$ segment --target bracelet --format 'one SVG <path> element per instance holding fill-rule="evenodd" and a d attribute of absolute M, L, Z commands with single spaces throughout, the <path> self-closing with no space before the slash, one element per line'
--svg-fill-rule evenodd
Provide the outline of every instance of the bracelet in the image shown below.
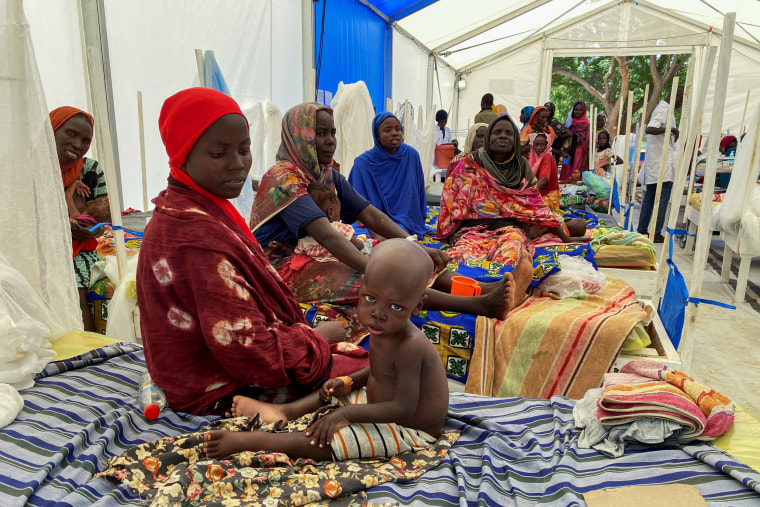
<path fill-rule="evenodd" d="M 349 393 L 353 384 L 353 379 L 349 376 L 336 377 L 344 383 L 344 388 L 346 389 L 345 394 Z"/>
<path fill-rule="evenodd" d="M 411 235 L 410 235 L 405 238 L 404 239 L 408 241 L 417 242 L 419 241 L 417 235 L 413 234 Z"/>

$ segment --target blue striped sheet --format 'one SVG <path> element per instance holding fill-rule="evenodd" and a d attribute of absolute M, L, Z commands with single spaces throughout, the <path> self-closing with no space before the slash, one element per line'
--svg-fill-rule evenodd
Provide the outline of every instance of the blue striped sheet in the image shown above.
<path fill-rule="evenodd" d="M 50 363 L 38 377 L 33 388 L 21 391 L 26 405 L 15 421 L 0 431 L 0 504 L 4 507 L 28 505 L 37 506 L 60 505 L 80 506 L 137 504 L 140 499 L 125 489 L 103 480 L 88 482 L 97 471 L 103 469 L 107 459 L 134 445 L 172 435 L 196 431 L 214 418 L 191 416 L 167 410 L 154 422 L 143 419 L 136 406 L 136 396 L 140 377 L 145 371 L 143 351 L 139 345 L 124 344 L 105 347 L 73 359 Z"/>
<path fill-rule="evenodd" d="M 558 396 L 551 400 L 501 399 L 455 394 L 451 396 L 447 428 L 463 430 L 462 436 L 441 465 L 414 483 L 382 485 L 368 490 L 369 501 L 419 505 L 537 505 L 584 505 L 582 494 L 589 490 L 635 484 L 693 483 L 712 505 L 760 505 L 760 475 L 710 445 L 702 444 L 650 449 L 630 445 L 623 457 L 611 460 L 592 450 L 578 448 L 572 417 L 573 401 Z M 160 438 L 198 430 L 214 418 L 185 415 L 165 410 L 157 421 L 147 422 L 136 409 L 137 384 L 145 369 L 143 352 L 140 346 L 123 344 L 106 347 L 74 359 L 49 364 L 33 388 L 21 392 L 26 406 L 15 422 L 0 430 L 0 506 L 31 506 L 139 505 L 143 501 L 125 488 L 101 479 L 89 482 L 95 472 L 104 469 L 106 460 L 134 445 Z"/>
<path fill-rule="evenodd" d="M 591 490 L 624 486 L 682 483 L 695 485 L 711 505 L 760 506 L 760 475 L 711 445 L 701 444 L 666 447 L 650 447 L 629 445 L 624 456 L 613 460 L 591 449 L 579 449 L 577 445 L 579 431 L 575 430 L 572 416 L 573 400 L 557 397 L 547 400 L 521 399 L 496 399 L 463 394 L 451 394 L 447 429 L 461 429 L 462 435 L 441 465 L 413 484 L 386 484 L 368 490 L 368 500 L 378 502 L 398 502 L 405 505 L 489 505 L 510 506 L 533 505 L 585 505 L 583 494 Z"/>

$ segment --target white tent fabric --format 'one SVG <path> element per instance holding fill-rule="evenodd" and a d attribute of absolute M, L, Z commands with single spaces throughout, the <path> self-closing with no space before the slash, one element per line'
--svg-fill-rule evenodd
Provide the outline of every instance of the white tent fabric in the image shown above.
<path fill-rule="evenodd" d="M 167 157 L 159 135 L 157 121 L 162 103 L 170 95 L 189 86 L 197 74 L 194 48 L 213 50 L 233 96 L 245 111 L 261 101 L 273 102 L 282 111 L 302 101 L 302 65 L 301 2 L 297 0 L 274 2 L 263 0 L 230 3 L 223 0 L 183 0 L 180 6 L 168 0 L 135 0 L 128 2 L 104 2 L 120 167 L 124 207 L 142 208 L 142 194 L 136 92 L 143 91 L 148 194 L 151 199 L 165 187 L 168 174 Z M 29 17 L 47 102 L 51 108 L 63 105 L 71 105 L 88 110 L 78 23 L 77 0 L 47 0 L 43 2 L 26 0 L 25 5 Z"/>
<path fill-rule="evenodd" d="M 232 201 L 245 220 L 249 221 L 253 202 L 255 195 L 251 181 L 255 180 L 260 181 L 264 173 L 275 164 L 275 158 L 280 144 L 282 115 L 277 106 L 267 100 L 243 111 L 250 125 L 251 149 L 253 156 L 253 163 L 245 184 L 239 196 Z"/>
<path fill-rule="evenodd" d="M 549 98 L 552 58 L 561 56 L 696 53 L 705 45 L 719 45 L 724 12 L 737 12 L 737 20 L 723 130 L 738 133 L 745 104 L 747 91 L 751 90 L 750 107 L 760 99 L 760 82 L 753 77 L 760 73 L 760 2 L 744 0 L 682 0 L 671 6 L 628 0 L 517 0 L 501 2 L 477 0 L 440 0 L 397 22 L 399 27 L 456 69 L 468 84 L 459 94 L 459 113 L 449 127 L 465 130 L 479 109 L 481 96 L 488 91 L 494 94 L 496 103 L 504 103 L 513 115 L 523 106 L 542 104 Z M 712 89 L 705 104 L 704 132 L 708 131 L 713 95 Z M 394 101 L 405 98 L 397 96 L 394 76 Z M 394 48 L 394 69 L 407 67 L 397 67 Z"/>
<path fill-rule="evenodd" d="M 29 29 L 24 18 L 20 2 L 12 1 L 0 11 L 0 52 L 7 57 L 0 61 L 0 135 L 5 141 L 0 149 L 0 200 L 3 204 L 0 223 L 5 239 L 0 245 L 0 382 L 25 387 L 32 385 L 34 375 L 54 356 L 49 343 L 68 330 L 83 328 L 72 264 L 72 243 L 55 143 L 36 65 Z"/>
<path fill-rule="evenodd" d="M 375 116 L 370 95 L 366 85 L 362 80 L 356 83 L 346 84 L 340 81 L 338 90 L 330 105 L 333 109 L 337 140 L 337 149 L 335 158 L 340 165 L 340 173 L 348 179 L 355 159 L 360 155 L 374 146 L 374 142 L 371 124 Z"/>

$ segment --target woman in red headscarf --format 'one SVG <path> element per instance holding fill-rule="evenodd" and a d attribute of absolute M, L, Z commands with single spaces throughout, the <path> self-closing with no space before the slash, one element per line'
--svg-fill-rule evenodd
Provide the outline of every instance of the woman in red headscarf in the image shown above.
<path fill-rule="evenodd" d="M 283 402 L 313 391 L 331 376 L 346 375 L 368 366 L 365 350 L 346 343 L 343 325 L 329 321 L 312 328 L 307 325 L 300 307 L 267 259 L 247 225 L 228 199 L 236 197 L 244 186 L 252 161 L 248 124 L 235 100 L 212 89 L 193 88 L 179 92 L 166 100 L 159 116 L 159 129 L 169 157 L 170 171 L 167 188 L 154 199 L 155 209 L 143 237 L 137 272 L 137 295 L 146 362 L 153 379 L 164 389 L 172 409 L 198 414 L 225 414 L 236 394 L 270 399 L 277 394 Z"/>
<path fill-rule="evenodd" d="M 537 134 L 542 133 L 546 135 L 550 145 L 557 138 L 554 130 L 549 124 L 549 119 L 550 111 L 544 106 L 539 106 L 534 109 L 527 125 L 519 132 L 520 141 L 522 148 L 522 154 L 527 157 L 530 152 L 530 144 L 531 134 Z"/>
<path fill-rule="evenodd" d="M 102 228 L 90 233 L 89 228 L 98 221 L 83 213 L 87 202 L 93 202 L 98 198 L 107 196 L 107 191 L 104 173 L 95 160 L 83 156 L 89 149 L 93 134 L 93 119 L 91 115 L 74 107 L 64 106 L 49 112 L 53 129 L 66 199 L 73 242 L 73 262 L 85 330 L 95 331 L 94 320 L 87 301 L 87 296 L 90 286 L 90 272 L 93 264 L 99 260 L 96 250 L 97 244 L 95 238 L 103 232 Z"/>

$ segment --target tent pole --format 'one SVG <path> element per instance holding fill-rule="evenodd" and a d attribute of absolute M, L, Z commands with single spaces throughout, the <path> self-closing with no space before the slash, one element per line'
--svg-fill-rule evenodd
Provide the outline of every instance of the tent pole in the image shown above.
<path fill-rule="evenodd" d="M 82 0 L 77 0 L 78 21 L 80 32 L 80 44 L 81 48 L 83 65 L 85 90 L 88 111 L 93 111 L 92 100 L 92 93 L 89 75 L 86 63 L 87 61 L 87 47 L 85 39 L 85 34 L 84 25 Z M 91 144 L 92 159 L 99 160 L 98 146 L 98 142 Z"/>
<path fill-rule="evenodd" d="M 633 179 L 631 193 L 631 200 L 630 202 L 635 204 L 636 198 L 636 191 L 638 180 L 640 165 L 640 160 L 642 149 L 642 139 L 647 124 L 646 119 L 646 112 L 649 96 L 649 84 L 647 84 L 645 88 L 643 107 L 640 119 L 638 132 L 635 138 L 637 144 L 634 153 L 634 158 L 632 162 L 633 166 Z M 632 220 L 632 210 L 631 208 L 631 222 Z"/>
<path fill-rule="evenodd" d="M 656 228 L 657 217 L 659 212 L 659 201 L 661 196 L 663 180 L 665 172 L 670 144 L 671 128 L 673 124 L 675 108 L 678 92 L 679 77 L 675 76 L 672 82 L 672 86 L 670 94 L 670 100 L 667 118 L 663 135 L 663 145 L 660 163 L 659 177 L 657 183 L 651 220 L 649 227 L 649 235 L 650 239 L 654 239 L 660 231 L 655 230 Z M 671 189 L 671 200 L 673 193 Z"/>
<path fill-rule="evenodd" d="M 386 112 L 393 112 L 393 100 L 390 98 L 386 98 L 385 104 L 385 108 Z"/>
<path fill-rule="evenodd" d="M 713 196 L 718 154 L 718 147 L 723 120 L 730 64 L 733 42 L 736 13 L 725 14 L 716 81 L 714 88 L 715 92 L 707 151 L 707 166 L 705 172 L 703 187 L 703 196 L 708 196 L 711 200 Z M 712 212 L 710 200 L 700 209 L 697 239 L 690 283 L 689 292 L 691 298 L 700 298 L 702 290 L 702 279 L 712 235 L 710 224 Z M 692 336 L 695 328 L 697 307 L 694 303 L 689 303 L 686 308 L 684 334 L 679 347 L 682 351 L 682 363 L 687 374 L 690 370 L 693 352 L 693 340 L 686 339 Z"/>
<path fill-rule="evenodd" d="M 312 73 L 314 70 L 314 37 L 313 0 L 301 0 L 301 10 L 302 64 L 302 99 L 306 102 L 311 102 L 315 100 L 315 95 L 312 77 Z"/>
<path fill-rule="evenodd" d="M 625 125 L 626 129 L 624 148 L 625 163 L 623 168 L 622 187 L 622 191 L 620 196 L 621 212 L 619 217 L 620 221 L 620 226 L 624 227 L 624 212 L 623 207 L 626 203 L 627 187 L 628 179 L 630 168 L 630 164 L 636 162 L 630 160 L 630 133 L 632 125 L 633 101 L 634 95 L 633 91 L 629 91 L 627 106 L 627 116 L 628 120 Z"/>
<path fill-rule="evenodd" d="M 750 91 L 752 90 L 748 90 L 743 113 L 742 118 L 741 125 L 740 123 L 739 133 L 738 137 L 742 137 L 741 136 L 745 131 L 745 121 L 750 95 Z"/>
<path fill-rule="evenodd" d="M 143 112 L 142 95 L 142 91 L 137 91 L 138 120 L 138 124 L 140 145 L 141 171 L 142 179 L 143 201 L 143 211 L 148 211 L 149 204 L 148 199 L 147 181 L 146 172 L 146 163 L 145 146 L 144 131 Z"/>
<path fill-rule="evenodd" d="M 90 78 L 93 85 L 93 115 L 95 119 L 95 130 L 100 139 L 110 139 L 110 126 L 108 119 L 106 92 L 102 73 L 95 71 L 102 68 L 102 63 L 99 52 L 92 47 L 88 47 L 88 65 L 91 74 Z M 108 192 L 111 217 L 111 223 L 115 226 L 122 226 L 121 207 L 120 193 L 111 191 L 119 186 L 119 180 L 114 168 L 114 154 L 110 143 L 104 141 L 100 164 L 103 168 Z M 117 264 L 119 272 L 119 281 L 123 279 L 126 274 L 127 268 L 126 254 L 123 230 L 117 229 L 113 231 L 117 257 Z"/>
<path fill-rule="evenodd" d="M 428 55 L 427 70 L 427 75 L 426 98 L 425 109 L 429 114 L 433 105 L 434 98 L 434 94 L 433 90 L 434 88 L 435 58 L 432 53 Z"/>
<path fill-rule="evenodd" d="M 100 105 L 105 113 L 104 120 L 109 122 L 108 128 L 109 138 L 95 138 L 98 157 L 107 149 L 112 153 L 112 168 L 116 174 L 115 186 L 108 190 L 119 195 L 119 200 L 123 200 L 120 173 L 117 136 L 117 128 L 115 120 L 113 93 L 110 68 L 110 60 L 106 24 L 104 0 L 81 0 L 79 4 L 82 24 L 83 63 L 89 76 L 85 81 L 90 84 L 90 93 L 93 97 L 91 105 L 94 111 L 95 96 L 101 93 L 96 87 L 96 83 L 103 87 L 102 96 L 105 101 Z M 98 68 L 88 68 L 91 62 L 89 54 L 93 52 L 97 53 Z M 93 75 L 97 75 L 95 82 Z M 109 144 L 108 148 L 104 144 Z"/>
<path fill-rule="evenodd" d="M 592 106 L 591 113 L 593 120 L 589 121 L 589 128 L 588 165 L 587 169 L 593 172 L 594 168 L 594 157 L 595 134 L 596 128 L 596 106 Z"/>
<path fill-rule="evenodd" d="M 625 105 L 625 97 L 620 96 L 620 100 L 617 124 L 615 128 L 615 150 L 617 153 L 618 144 L 620 141 L 620 137 L 619 135 L 621 126 L 623 106 Z M 621 90 L 622 93 L 622 87 Z"/>
<path fill-rule="evenodd" d="M 692 125 L 695 121 L 692 117 L 691 109 L 694 86 L 696 79 L 694 69 L 689 65 L 686 77 L 681 120 L 679 126 L 679 133 L 687 132 L 685 143 L 679 143 L 677 153 L 676 170 L 674 176 L 670 210 L 667 222 L 667 228 L 675 228 L 680 211 L 680 202 L 682 197 L 687 168 L 686 163 L 690 157 L 696 136 L 693 132 L 694 129 Z M 668 269 L 664 268 L 668 248 L 663 247 L 659 253 L 658 266 L 659 271 L 655 285 L 653 300 L 659 302 L 667 277 Z M 665 231 L 665 245 L 669 244 L 670 232 Z"/>
<path fill-rule="evenodd" d="M 196 62 L 198 73 L 200 87 L 205 87 L 205 74 L 203 70 L 203 51 L 200 49 L 195 49 L 195 54 Z"/>

